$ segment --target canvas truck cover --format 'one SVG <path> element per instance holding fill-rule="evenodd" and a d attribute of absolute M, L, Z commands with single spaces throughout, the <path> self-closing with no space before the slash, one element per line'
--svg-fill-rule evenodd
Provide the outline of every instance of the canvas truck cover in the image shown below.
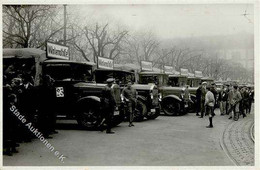
<path fill-rule="evenodd" d="M 5 48 L 7 49 L 3 49 L 3 59 L 8 58 L 19 58 L 23 59 L 30 58 L 34 58 L 35 60 L 35 65 L 36 73 L 34 81 L 34 83 L 37 87 L 40 83 L 40 74 L 42 71 L 42 67 L 41 69 L 40 63 L 47 59 L 46 56 L 46 52 L 42 50 L 33 48 L 18 48 L 14 49 L 10 48 Z"/>

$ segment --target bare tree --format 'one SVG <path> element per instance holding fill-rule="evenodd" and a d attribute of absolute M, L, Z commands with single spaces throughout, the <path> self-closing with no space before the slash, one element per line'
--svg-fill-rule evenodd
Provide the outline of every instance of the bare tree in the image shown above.
<path fill-rule="evenodd" d="M 56 6 L 46 5 L 40 5 L 42 6 L 36 5 L 8 5 L 3 7 L 3 31 L 4 47 L 21 47 L 25 48 L 30 47 L 36 47 L 38 48 L 46 44 L 44 43 L 64 28 L 60 25 L 58 21 L 54 21 L 53 15 L 55 17 L 56 10 Z"/>
<path fill-rule="evenodd" d="M 101 57 L 105 57 L 109 58 L 114 59 L 120 55 L 122 50 L 121 45 L 122 39 L 127 35 L 128 31 L 124 30 L 113 34 L 109 32 L 108 28 L 108 24 L 106 24 L 103 26 L 101 26 L 97 23 L 96 23 L 94 28 L 91 28 L 87 26 L 85 26 L 84 33 L 87 40 L 90 45 L 92 50 L 93 50 L 93 54 L 94 62 L 96 62 L 96 58 L 99 56 Z"/>

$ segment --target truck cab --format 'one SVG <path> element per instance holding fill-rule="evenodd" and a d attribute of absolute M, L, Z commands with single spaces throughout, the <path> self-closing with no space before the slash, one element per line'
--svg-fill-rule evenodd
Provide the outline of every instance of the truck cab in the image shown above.
<path fill-rule="evenodd" d="M 131 86 L 137 91 L 137 104 L 136 111 L 134 116 L 134 120 L 137 121 L 141 121 L 145 118 L 150 119 L 154 119 L 158 117 L 160 113 L 158 97 L 158 90 L 156 85 L 152 84 L 141 84 L 135 83 Z M 96 69 L 94 72 L 95 79 L 97 83 L 101 83 L 105 81 L 108 78 L 113 78 L 119 81 L 119 85 L 122 91 L 125 86 L 126 86 L 128 81 L 131 80 L 129 81 L 135 82 L 135 75 L 133 71 L 130 71 L 122 70 L 114 68 L 115 69 Z M 120 107 L 123 108 L 123 106 Z"/>
<path fill-rule="evenodd" d="M 80 126 L 85 129 L 95 129 L 103 119 L 102 114 L 102 107 L 100 104 L 100 97 L 102 89 L 106 86 L 103 84 L 94 82 L 93 71 L 93 67 L 96 63 L 88 62 L 79 62 L 70 60 L 47 58 L 46 56 L 46 52 L 38 49 L 23 48 L 25 49 L 3 49 L 3 62 L 6 68 L 10 67 L 11 64 L 20 69 L 25 69 L 24 64 L 28 68 L 32 77 L 32 83 L 36 88 L 43 85 L 42 81 L 44 76 L 49 75 L 54 81 L 55 94 L 52 95 L 55 99 L 49 99 L 55 102 L 53 110 L 54 109 L 60 117 L 71 119 L 76 119 Z M 122 122 L 119 115 L 114 117 L 113 124 L 115 126 Z M 39 99 L 39 92 L 35 91 L 36 99 Z M 37 102 L 43 102 L 45 101 L 37 100 Z"/>

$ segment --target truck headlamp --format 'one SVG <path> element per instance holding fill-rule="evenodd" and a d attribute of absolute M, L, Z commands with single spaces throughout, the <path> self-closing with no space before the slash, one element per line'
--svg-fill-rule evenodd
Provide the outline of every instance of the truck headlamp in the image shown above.
<path fill-rule="evenodd" d="M 160 93 L 158 94 L 159 98 L 159 101 L 162 101 L 162 94 Z"/>
<path fill-rule="evenodd" d="M 150 94 L 150 98 L 153 100 L 154 97 L 152 91 Z"/>

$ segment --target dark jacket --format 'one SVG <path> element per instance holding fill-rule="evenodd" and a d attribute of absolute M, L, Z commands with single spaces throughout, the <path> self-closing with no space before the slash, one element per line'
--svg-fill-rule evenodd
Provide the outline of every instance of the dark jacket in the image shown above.
<path fill-rule="evenodd" d="M 221 91 L 220 93 L 219 91 L 218 101 L 227 101 L 228 97 L 228 95 L 226 91 Z"/>
<path fill-rule="evenodd" d="M 201 101 L 202 89 L 202 87 L 199 87 L 196 91 L 196 97 L 197 101 Z"/>
<path fill-rule="evenodd" d="M 106 87 L 102 89 L 101 97 L 101 101 L 102 105 L 106 108 L 114 107 L 116 104 L 113 91 L 110 87 L 106 86 L 104 86 Z"/>

